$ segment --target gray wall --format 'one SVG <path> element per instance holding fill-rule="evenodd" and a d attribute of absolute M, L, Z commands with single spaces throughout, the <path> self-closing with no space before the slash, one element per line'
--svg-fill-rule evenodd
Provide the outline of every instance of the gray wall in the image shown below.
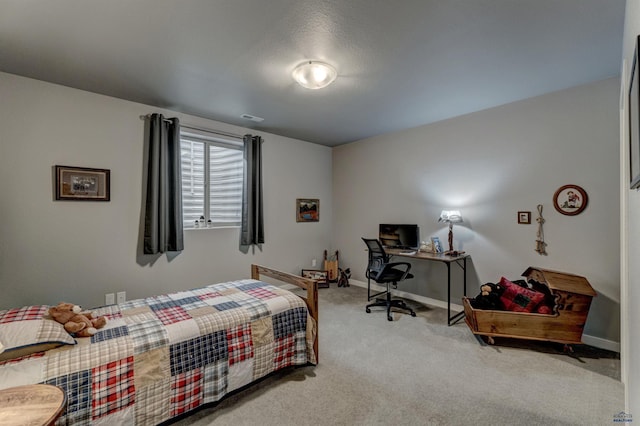
<path fill-rule="evenodd" d="M 341 250 L 341 260 L 354 271 L 354 278 L 362 280 L 367 257 L 361 237 L 376 237 L 378 223 L 418 223 L 423 240 L 435 235 L 446 243 L 448 228 L 437 221 L 440 211 L 447 208 L 460 208 L 465 222 L 454 227 L 454 247 L 468 252 L 472 257 L 469 295 L 476 296 L 480 283 L 499 281 L 501 276 L 516 279 L 530 264 L 586 276 L 598 293 L 593 303 L 585 331 L 592 338 L 588 343 L 617 348 L 620 333 L 619 310 L 619 142 L 618 99 L 619 79 L 615 78 L 593 84 L 569 89 L 417 128 L 380 136 L 337 147 L 333 151 L 333 184 L 334 212 L 333 245 Z M 439 300 L 446 300 L 445 269 L 442 264 L 417 261 L 413 263 L 417 277 L 401 287 L 410 293 Z M 589 194 L 589 205 L 581 215 L 571 217 L 559 214 L 551 203 L 556 189 L 565 184 L 577 184 Z M 537 228 L 535 221 L 537 204 L 542 204 L 548 256 L 541 256 L 534 251 Z M 532 225 L 517 224 L 517 211 L 532 211 Z M 461 284 L 453 292 L 454 301 L 460 304 Z M 454 275 L 454 284 L 459 282 L 459 275 Z"/>
<path fill-rule="evenodd" d="M 636 190 L 629 190 L 628 184 L 629 180 L 628 121 L 628 101 L 629 79 L 637 37 L 640 32 L 640 0 L 627 0 L 623 49 L 623 63 L 621 74 L 624 78 L 621 88 L 621 132 L 620 145 L 622 154 L 621 159 L 622 203 L 622 225 L 621 229 L 622 243 L 622 298 L 623 302 L 622 311 L 622 349 L 621 353 L 623 380 L 626 386 L 626 412 L 637 415 L 640 411 L 640 366 L 637 362 L 640 358 L 640 332 L 638 326 L 640 322 L 640 312 L 638 308 L 640 304 L 640 250 L 640 193 Z"/>
<path fill-rule="evenodd" d="M 88 306 L 102 305 L 104 293 L 125 290 L 130 298 L 177 290 L 248 275 L 248 265 L 254 261 L 294 272 L 311 265 L 311 258 L 321 259 L 323 249 L 338 248 L 341 253 L 341 266 L 352 267 L 354 278 L 362 280 L 366 256 L 360 236 L 376 236 L 378 222 L 418 223 L 424 239 L 436 234 L 446 242 L 447 228 L 435 221 L 442 208 L 460 207 L 466 222 L 454 227 L 455 247 L 471 253 L 469 294 L 473 295 L 480 283 L 498 280 L 501 275 L 516 278 L 529 264 L 585 275 L 598 292 L 585 330 L 592 344 L 619 343 L 619 164 L 618 79 L 612 79 L 413 129 L 372 138 L 332 149 L 266 133 L 264 154 L 267 243 L 262 250 L 244 254 L 238 250 L 238 228 L 185 231 L 185 251 L 176 257 L 162 257 L 151 263 L 139 256 L 139 236 L 142 196 L 143 114 L 157 111 L 179 116 L 183 123 L 243 134 L 250 130 L 16 76 L 0 73 L 0 98 L 7 101 L 0 104 L 0 284 L 3 291 L 0 307 L 67 300 Z M 108 203 L 53 202 L 51 167 L 56 164 L 109 168 L 112 172 L 112 201 Z M 445 301 L 444 267 L 419 261 L 414 267 L 418 277 L 404 289 L 417 295 Z M 555 212 L 550 201 L 557 188 L 570 182 L 584 187 L 590 197 L 589 207 L 580 216 L 568 217 Z M 530 210 L 535 220 L 536 204 L 543 204 L 549 256 L 535 254 L 536 225 L 517 225 L 516 211 Z M 294 198 L 320 198 L 320 223 L 295 223 Z M 461 288 L 454 288 L 454 300 L 460 301 Z"/>
<path fill-rule="evenodd" d="M 331 179 L 331 149 L 326 147 L 201 119 L 186 115 L 7 74 L 0 73 L 0 221 L 0 308 L 41 303 L 56 303 L 64 300 L 90 307 L 101 305 L 107 292 L 126 291 L 129 299 L 249 276 L 251 263 L 260 263 L 293 272 L 309 266 L 312 258 L 320 259 L 324 249 L 330 248 L 332 220 Z M 163 112 L 169 116 L 178 116 L 183 123 L 240 134 L 251 133 L 264 136 L 264 181 L 266 242 L 262 249 L 244 254 L 238 250 L 239 228 L 185 231 L 185 250 L 177 256 L 163 256 L 150 263 L 148 258 L 140 258 L 139 237 L 142 204 L 143 146 L 144 122 L 138 117 L 152 112 Z M 52 166 L 56 164 L 111 169 L 111 202 L 53 202 Z M 295 223 L 295 198 L 319 198 L 321 209 L 319 223 Z"/>

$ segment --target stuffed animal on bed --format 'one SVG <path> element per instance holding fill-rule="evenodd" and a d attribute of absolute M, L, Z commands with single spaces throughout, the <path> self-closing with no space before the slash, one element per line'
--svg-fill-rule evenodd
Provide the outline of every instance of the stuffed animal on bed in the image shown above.
<path fill-rule="evenodd" d="M 107 321 L 104 316 L 93 317 L 91 312 L 83 312 L 79 306 L 71 303 L 60 302 L 57 306 L 53 306 L 49 308 L 49 315 L 56 321 L 62 324 L 67 332 L 77 337 L 88 337 L 92 336 L 101 328 L 105 326 Z"/>
<path fill-rule="evenodd" d="M 472 307 L 476 309 L 493 310 L 501 310 L 502 308 L 500 302 L 500 296 L 505 289 L 499 284 L 491 283 L 486 283 L 481 286 L 481 293 L 473 299 L 470 300 Z"/>

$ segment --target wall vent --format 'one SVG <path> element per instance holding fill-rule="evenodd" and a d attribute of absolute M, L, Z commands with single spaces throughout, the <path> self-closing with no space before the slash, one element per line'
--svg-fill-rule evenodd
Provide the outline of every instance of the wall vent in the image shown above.
<path fill-rule="evenodd" d="M 242 114 L 241 116 L 242 118 L 256 122 L 260 122 L 264 121 L 264 118 L 259 117 L 248 114 Z"/>

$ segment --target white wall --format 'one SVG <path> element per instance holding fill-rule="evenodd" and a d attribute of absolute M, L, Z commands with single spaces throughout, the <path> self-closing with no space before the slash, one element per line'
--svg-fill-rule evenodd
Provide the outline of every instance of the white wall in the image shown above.
<path fill-rule="evenodd" d="M 640 356 L 640 332 L 638 326 L 640 322 L 640 278 L 640 264 L 638 260 L 640 256 L 640 193 L 636 190 L 630 191 L 627 186 L 622 192 L 623 219 L 621 233 L 623 237 L 622 257 L 623 261 L 622 270 L 623 330 L 622 339 L 624 343 L 621 355 L 626 391 L 626 412 L 636 416 L 640 415 L 640 367 L 638 363 Z M 623 49 L 623 68 L 621 74 L 626 77 L 621 87 L 621 96 L 623 108 L 621 115 L 621 119 L 623 134 L 620 140 L 620 145 L 622 154 L 621 167 L 622 182 L 628 186 L 629 174 L 628 135 L 626 131 L 628 127 L 628 83 L 637 37 L 640 32 L 640 0 L 627 0 Z"/>
<path fill-rule="evenodd" d="M 249 276 L 251 263 L 259 263 L 298 273 L 302 267 L 309 267 L 312 258 L 321 259 L 324 248 L 329 250 L 332 224 L 331 175 L 331 149 L 306 142 L 258 132 L 139 104 L 7 74 L 0 73 L 0 231 L 0 308 L 30 304 L 69 301 L 89 307 L 101 305 L 107 292 L 126 291 L 129 299 Z M 185 231 L 185 250 L 177 256 L 162 256 L 152 263 L 141 257 L 139 243 L 142 206 L 143 146 L 144 122 L 138 117 L 153 112 L 162 112 L 169 116 L 178 116 L 182 123 L 241 134 L 249 133 L 262 135 L 265 141 L 263 147 L 265 215 L 265 243 L 262 251 L 243 253 L 239 251 L 239 228 Z M 55 164 L 111 169 L 111 201 L 107 203 L 53 201 L 52 168 Z M 295 198 L 319 198 L 321 209 L 319 223 L 295 223 Z"/>
<path fill-rule="evenodd" d="M 376 137 L 337 147 L 333 152 L 333 182 L 334 212 L 333 245 L 340 250 L 342 263 L 352 268 L 355 279 L 362 280 L 367 257 L 361 237 L 376 237 L 378 223 L 418 223 L 423 240 L 437 234 L 446 244 L 448 228 L 436 222 L 440 212 L 444 208 L 460 208 L 465 222 L 454 227 L 454 247 L 468 252 L 472 257 L 469 295 L 475 296 L 481 283 L 498 281 L 502 275 L 515 279 L 530 265 L 550 268 L 586 276 L 598 293 L 592 307 L 584 333 L 595 338 L 590 341 L 616 347 L 619 341 L 619 147 L 618 99 L 619 79 L 615 78 L 530 99 L 421 127 Z M 401 286 L 412 294 L 446 301 L 445 268 L 442 264 L 417 261 L 413 264 L 418 277 Z M 583 213 L 574 217 L 558 214 L 551 203 L 556 189 L 565 184 L 577 184 L 589 194 L 589 205 Z M 543 204 L 544 227 L 548 256 L 541 256 L 534 251 L 537 227 L 535 221 L 537 204 Z M 532 211 L 532 225 L 517 225 L 517 211 Z M 454 301 L 459 304 L 462 292 L 459 284 L 453 291 Z M 454 275 L 454 283 L 459 282 L 459 275 Z"/>

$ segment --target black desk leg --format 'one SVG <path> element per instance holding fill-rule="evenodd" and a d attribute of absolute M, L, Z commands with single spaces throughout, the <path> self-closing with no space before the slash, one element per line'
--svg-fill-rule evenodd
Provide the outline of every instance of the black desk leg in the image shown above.
<path fill-rule="evenodd" d="M 463 260 L 463 294 L 466 298 L 467 293 L 466 288 L 467 290 L 467 283 L 466 264 L 466 256 Z"/>
<path fill-rule="evenodd" d="M 449 326 L 453 325 L 459 321 L 464 315 L 464 311 L 459 312 L 453 316 L 451 316 L 451 282 L 450 263 L 447 262 L 448 274 L 448 324 Z M 455 261 L 463 270 L 463 295 L 466 296 L 466 286 L 467 282 L 466 265 L 466 257 L 462 259 L 463 261 L 463 266 L 460 265 L 459 261 Z"/>
<path fill-rule="evenodd" d="M 448 295 L 447 299 L 448 299 L 447 315 L 448 319 L 448 324 L 451 325 L 451 270 L 450 263 L 446 261 L 447 271 Z"/>

